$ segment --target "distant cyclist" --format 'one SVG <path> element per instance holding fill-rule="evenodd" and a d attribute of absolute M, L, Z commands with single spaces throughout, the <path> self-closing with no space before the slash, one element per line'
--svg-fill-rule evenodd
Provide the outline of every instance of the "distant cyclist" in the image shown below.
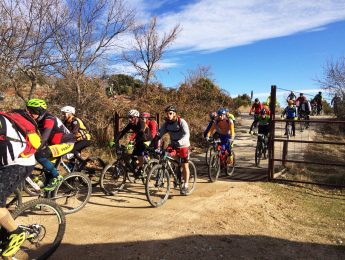
<path fill-rule="evenodd" d="M 290 123 L 292 124 L 292 128 L 293 136 L 295 136 L 295 121 L 297 118 L 298 112 L 297 114 L 297 109 L 292 100 L 289 100 L 288 105 L 284 110 L 281 116 L 284 117 L 286 114 L 286 119 L 290 120 L 294 120 Z M 283 135 L 287 135 L 287 128 L 288 122 L 286 122 L 285 130 L 285 134 Z"/>
<path fill-rule="evenodd" d="M 322 93 L 320 90 L 317 95 L 314 98 L 315 101 L 317 106 L 317 115 L 320 115 L 322 110 L 323 110 L 323 104 L 322 106 L 323 98 Z"/>
<path fill-rule="evenodd" d="M 66 106 L 60 109 L 63 114 L 63 123 L 71 133 L 73 133 L 76 139 L 76 142 L 72 151 L 72 154 L 73 152 L 75 158 L 77 158 L 79 162 L 83 162 L 83 160 L 80 154 L 82 150 L 91 145 L 92 141 L 91 140 L 91 135 L 89 131 L 83 121 L 79 118 L 75 116 L 75 108 L 71 106 Z"/>
<path fill-rule="evenodd" d="M 292 91 L 291 91 L 287 98 L 287 103 L 289 100 L 293 100 L 295 103 L 296 97 L 296 96 L 294 92 Z"/>
<path fill-rule="evenodd" d="M 256 98 L 255 101 L 252 106 L 250 110 L 249 115 L 251 115 L 253 111 L 254 113 L 254 120 L 250 128 L 249 134 L 250 133 L 251 135 L 253 127 L 256 126 L 257 122 L 257 117 L 258 117 L 260 112 L 262 108 L 262 104 L 260 102 L 258 98 Z"/>
<path fill-rule="evenodd" d="M 59 173 L 54 164 L 49 159 L 59 157 L 72 151 L 75 143 L 75 137 L 63 124 L 60 119 L 47 112 L 47 106 L 45 101 L 40 99 L 31 99 L 26 103 L 27 110 L 32 118 L 37 122 L 41 137 L 41 145 L 35 155 L 37 161 L 44 167 L 46 178 L 48 182 L 44 189 L 47 191 L 51 191 L 55 189 L 60 182 L 62 181 L 63 177 L 59 175 Z"/>

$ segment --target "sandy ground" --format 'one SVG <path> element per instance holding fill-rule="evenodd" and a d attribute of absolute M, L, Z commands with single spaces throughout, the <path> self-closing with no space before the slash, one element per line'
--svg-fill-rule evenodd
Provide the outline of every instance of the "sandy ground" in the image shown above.
<path fill-rule="evenodd" d="M 203 154 L 194 156 L 199 176 L 196 191 L 189 197 L 180 196 L 178 190 L 161 208 L 152 208 L 146 200 L 144 186 L 140 184 L 132 184 L 115 196 L 105 196 L 101 191 L 96 189 L 88 205 L 80 212 L 67 216 L 67 228 L 63 242 L 51 259 L 208 259 L 312 259 L 345 259 L 345 251 L 343 246 L 338 246 L 329 235 L 322 231 L 322 226 L 303 225 L 297 218 L 302 218 L 293 198 L 283 199 L 272 194 L 269 187 L 280 184 L 266 183 L 267 161 L 263 161 L 261 169 L 254 167 L 254 155 L 256 139 L 247 133 L 252 119 L 244 115 L 240 126 L 236 126 L 237 138 L 236 144 L 237 166 L 234 177 L 224 177 L 215 183 L 209 183 Z M 341 231 L 345 231 L 343 225 Z"/>

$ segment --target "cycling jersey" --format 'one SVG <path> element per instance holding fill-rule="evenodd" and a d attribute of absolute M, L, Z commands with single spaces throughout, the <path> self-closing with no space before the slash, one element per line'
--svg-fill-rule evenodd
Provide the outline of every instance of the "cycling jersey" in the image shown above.
<path fill-rule="evenodd" d="M 298 106 L 306 101 L 306 97 L 305 96 L 301 96 L 297 98 L 296 101 L 296 106 Z"/>
<path fill-rule="evenodd" d="M 255 114 L 259 114 L 262 109 L 262 105 L 259 101 L 259 103 L 253 103 L 253 104 L 251 108 L 250 112 L 254 111 Z"/>
<path fill-rule="evenodd" d="M 284 115 L 286 114 L 287 119 L 292 119 L 296 117 L 297 117 L 297 110 L 296 106 L 291 106 L 293 107 L 288 106 L 284 109 L 283 114 Z"/>
<path fill-rule="evenodd" d="M 181 149 L 183 147 L 188 147 L 190 146 L 190 142 L 189 137 L 190 139 L 190 133 L 189 128 L 187 122 L 183 119 L 178 117 L 175 121 L 170 122 L 166 122 L 161 126 L 157 135 L 160 139 L 165 133 L 169 133 L 171 142 L 178 142 Z"/>
<path fill-rule="evenodd" d="M 223 120 L 217 120 L 213 123 L 209 132 L 208 133 L 208 137 L 210 137 L 215 131 L 219 134 L 225 136 L 230 136 L 230 138 L 234 139 L 235 137 L 234 124 L 232 120 L 230 119 L 225 119 Z"/>
<path fill-rule="evenodd" d="M 41 134 L 42 144 L 43 145 L 48 144 L 46 145 L 51 145 L 63 143 L 73 143 L 75 142 L 75 138 L 73 134 L 69 132 L 69 131 L 58 118 L 48 113 L 46 113 L 43 117 L 43 118 L 38 121 L 38 127 Z"/>
<path fill-rule="evenodd" d="M 130 123 L 120 132 L 118 137 L 116 143 L 127 133 L 131 130 L 136 134 L 135 137 L 136 144 L 137 143 L 151 141 L 152 139 L 150 128 L 146 125 L 143 119 L 139 118 L 137 123 L 136 124 L 132 124 Z"/>
<path fill-rule="evenodd" d="M 82 120 L 74 116 L 69 119 L 68 119 L 63 122 L 69 131 L 75 135 L 77 141 L 86 140 L 91 140 L 91 135 Z"/>
<path fill-rule="evenodd" d="M 146 124 L 146 125 L 150 130 L 151 135 L 152 139 L 157 135 L 157 127 L 158 129 L 157 122 L 155 120 L 151 120 L 147 119 Z M 136 137 L 136 133 L 135 132 L 131 135 L 130 140 L 130 141 L 134 141 Z"/>

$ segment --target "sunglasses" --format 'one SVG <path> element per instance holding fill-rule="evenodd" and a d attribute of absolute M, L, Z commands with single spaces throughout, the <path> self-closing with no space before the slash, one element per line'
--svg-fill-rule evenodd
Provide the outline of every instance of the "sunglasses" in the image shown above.
<path fill-rule="evenodd" d="M 167 112 L 167 115 L 173 115 L 175 113 L 173 112 Z"/>

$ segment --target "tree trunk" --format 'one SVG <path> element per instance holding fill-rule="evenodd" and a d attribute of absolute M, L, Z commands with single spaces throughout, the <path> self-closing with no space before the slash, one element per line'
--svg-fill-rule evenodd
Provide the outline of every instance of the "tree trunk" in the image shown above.
<path fill-rule="evenodd" d="M 30 77 L 31 82 L 31 86 L 29 94 L 28 99 L 31 99 L 33 95 L 34 94 L 37 87 L 37 77 L 35 76 L 31 76 L 33 77 Z"/>
<path fill-rule="evenodd" d="M 77 98 L 76 99 L 76 105 L 75 105 L 77 109 L 80 106 L 81 102 L 81 88 L 79 80 L 80 79 L 76 79 L 75 84 Z"/>

